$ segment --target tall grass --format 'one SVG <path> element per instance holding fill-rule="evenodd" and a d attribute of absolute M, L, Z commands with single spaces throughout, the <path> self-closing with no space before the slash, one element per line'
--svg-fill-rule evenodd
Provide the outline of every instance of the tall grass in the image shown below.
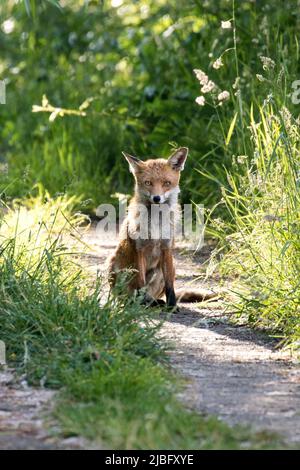
<path fill-rule="evenodd" d="M 217 255 L 223 254 L 219 269 L 225 274 L 237 275 L 238 279 L 233 288 L 235 292 L 234 304 L 229 307 L 253 325 L 265 328 L 282 339 L 282 343 L 298 348 L 300 339 L 299 302 L 300 297 L 299 270 L 300 249 L 299 238 L 300 207 L 299 176 L 300 161 L 299 152 L 299 118 L 294 118 L 288 108 L 289 102 L 286 84 L 290 79 L 288 71 L 268 57 L 260 56 L 264 74 L 258 74 L 257 79 L 268 86 L 269 92 L 263 104 L 255 103 L 250 104 L 242 100 L 242 90 L 238 89 L 235 103 L 236 111 L 227 131 L 224 135 L 224 147 L 233 153 L 231 169 L 225 167 L 226 181 L 224 185 L 211 173 L 204 175 L 220 184 L 222 200 L 208 212 L 208 233 L 218 238 L 220 242 L 211 262 L 211 267 Z M 224 130 L 224 115 L 220 115 L 218 108 L 224 102 L 214 90 L 210 96 Z M 237 49 L 235 39 L 236 24 L 233 24 L 233 49 L 237 58 Z M 208 80 L 200 70 L 195 71 L 200 82 Z M 216 207 L 221 217 L 215 218 Z M 239 75 L 235 81 L 239 84 Z M 239 154 L 242 148 L 244 154 Z"/>
<path fill-rule="evenodd" d="M 223 273 L 229 275 L 239 274 L 238 281 L 234 283 L 235 298 L 233 307 L 236 313 L 247 319 L 252 325 L 265 328 L 276 336 L 282 339 L 283 344 L 289 344 L 295 348 L 299 348 L 300 340 L 300 284 L 299 280 L 300 264 L 300 194 L 299 189 L 300 147 L 299 120 L 293 118 L 287 107 L 277 108 L 276 104 L 273 100 L 259 109 L 259 119 L 255 120 L 251 111 L 251 135 L 255 152 L 248 157 L 244 156 L 237 157 L 234 166 L 236 170 L 234 174 L 228 174 L 228 187 L 223 192 L 223 203 L 230 215 L 231 223 L 221 227 L 217 220 L 211 224 L 223 241 L 221 250 L 227 249 L 220 266 Z"/>

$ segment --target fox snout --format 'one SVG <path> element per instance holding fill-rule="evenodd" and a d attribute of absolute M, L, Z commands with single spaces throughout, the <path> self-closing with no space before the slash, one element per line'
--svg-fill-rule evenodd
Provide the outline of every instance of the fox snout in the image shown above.
<path fill-rule="evenodd" d="M 151 197 L 153 202 L 156 203 L 160 203 L 161 201 L 161 196 L 157 195 Z"/>
<path fill-rule="evenodd" d="M 168 188 L 168 190 L 164 190 L 166 189 L 162 187 L 160 188 L 153 188 L 153 190 L 147 191 L 143 191 L 143 187 L 141 189 L 146 197 L 148 198 L 151 203 L 158 204 L 162 204 L 168 201 L 169 197 L 174 190 L 177 189 L 177 186 L 172 188 Z"/>
<path fill-rule="evenodd" d="M 168 197 L 168 194 L 162 193 L 163 194 L 158 194 L 150 195 L 149 198 L 150 202 L 154 203 L 155 204 L 161 204 L 167 201 Z"/>

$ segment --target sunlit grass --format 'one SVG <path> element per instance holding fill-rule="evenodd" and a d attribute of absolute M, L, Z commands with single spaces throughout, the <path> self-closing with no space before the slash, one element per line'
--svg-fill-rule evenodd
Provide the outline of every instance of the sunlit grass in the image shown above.
<path fill-rule="evenodd" d="M 245 158 L 235 164 L 235 172 L 228 175 L 229 188 L 223 190 L 223 202 L 230 217 L 231 224 L 220 224 L 217 220 L 212 222 L 211 231 L 223 240 L 221 250 L 228 250 L 221 262 L 220 266 L 223 273 L 228 275 L 239 274 L 238 280 L 233 284 L 234 303 L 230 305 L 230 309 L 241 315 L 253 325 L 265 328 L 275 336 L 281 338 L 283 344 L 288 344 L 295 349 L 299 348 L 300 334 L 300 284 L 299 279 L 300 261 L 300 225 L 299 160 L 299 124 L 285 107 L 279 109 L 274 102 L 260 109 L 259 121 L 255 121 L 252 112 L 251 127 L 254 150 L 252 157 Z"/>

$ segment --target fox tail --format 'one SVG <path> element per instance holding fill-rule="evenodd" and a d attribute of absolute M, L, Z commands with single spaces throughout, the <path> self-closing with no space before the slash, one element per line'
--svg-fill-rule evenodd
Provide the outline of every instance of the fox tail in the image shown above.
<path fill-rule="evenodd" d="M 176 300 L 179 302 L 187 302 L 185 303 L 199 302 L 207 300 L 218 297 L 219 295 L 220 294 L 211 290 L 203 289 L 178 289 L 176 292 Z"/>

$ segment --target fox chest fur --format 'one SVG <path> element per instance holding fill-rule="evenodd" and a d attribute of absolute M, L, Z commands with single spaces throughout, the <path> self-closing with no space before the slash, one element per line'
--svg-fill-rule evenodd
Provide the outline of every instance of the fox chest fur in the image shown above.
<path fill-rule="evenodd" d="M 145 255 L 146 268 L 151 269 L 159 264 L 161 256 L 162 250 L 169 249 L 173 249 L 174 245 L 177 225 L 180 218 L 180 207 L 177 203 L 173 205 L 166 203 L 160 205 L 144 204 L 138 203 L 134 197 L 128 208 L 128 214 L 122 226 L 120 234 L 120 241 L 125 240 L 132 245 L 134 250 L 142 250 Z"/>

